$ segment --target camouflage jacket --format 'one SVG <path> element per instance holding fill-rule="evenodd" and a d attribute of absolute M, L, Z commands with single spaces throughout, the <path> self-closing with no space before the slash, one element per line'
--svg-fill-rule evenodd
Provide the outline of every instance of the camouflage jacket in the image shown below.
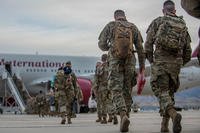
<path fill-rule="evenodd" d="M 96 76 L 97 80 L 96 78 L 97 82 L 96 80 L 97 84 L 101 87 L 99 88 L 100 90 L 98 91 L 105 90 L 107 88 L 108 82 L 108 62 L 105 62 L 101 64 L 102 65 L 98 67 L 97 78 Z"/>
<path fill-rule="evenodd" d="M 114 35 L 114 30 L 116 26 L 116 21 L 112 21 L 106 25 L 101 33 L 100 33 L 98 45 L 101 50 L 104 51 L 109 51 L 109 54 L 113 45 L 115 36 Z M 119 21 L 122 23 L 127 23 L 132 26 L 133 31 L 132 35 L 133 35 L 132 41 L 138 54 L 139 63 L 140 67 L 144 66 L 144 56 L 143 45 L 142 47 L 143 40 L 139 30 L 138 29 L 134 24 L 124 20 L 125 21 Z"/>
<path fill-rule="evenodd" d="M 74 72 L 73 72 L 70 74 L 72 78 L 72 83 L 74 90 L 75 95 L 77 98 L 78 93 L 77 80 L 77 78 Z"/>
<path fill-rule="evenodd" d="M 148 59 L 150 63 L 157 62 L 175 63 L 183 65 L 190 61 L 191 57 L 191 45 L 190 47 L 191 40 L 190 36 L 188 32 L 187 33 L 183 39 L 182 46 L 182 53 L 181 57 L 179 56 L 175 56 L 168 52 L 158 48 L 155 43 L 156 38 L 156 34 L 160 25 L 163 23 L 163 17 L 160 17 L 156 18 L 150 25 L 147 31 L 147 36 L 146 40 L 145 45 L 146 58 Z M 181 21 L 183 21 L 182 17 L 174 16 L 169 16 L 171 17 L 176 17 L 176 19 L 181 19 Z M 166 15 L 168 16 L 170 15 Z"/>
<path fill-rule="evenodd" d="M 65 75 L 67 74 L 63 74 L 65 73 L 61 71 L 58 71 L 56 75 L 55 82 L 55 86 L 58 90 L 59 91 L 65 91 L 66 92 L 70 90 L 70 91 L 74 91 L 73 80 L 74 80 L 71 74 Z"/>
<path fill-rule="evenodd" d="M 38 94 L 36 97 L 36 101 L 38 105 L 44 105 L 46 102 L 46 96 L 43 94 Z"/>

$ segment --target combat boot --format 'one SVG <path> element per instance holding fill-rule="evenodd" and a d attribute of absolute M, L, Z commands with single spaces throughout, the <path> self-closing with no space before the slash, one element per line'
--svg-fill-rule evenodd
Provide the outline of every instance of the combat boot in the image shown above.
<path fill-rule="evenodd" d="M 169 132 L 169 127 L 168 129 L 169 123 L 170 118 L 167 116 L 163 116 L 161 124 L 161 132 L 164 133 L 165 132 Z"/>
<path fill-rule="evenodd" d="M 109 114 L 108 122 L 112 122 L 113 118 L 111 114 Z"/>
<path fill-rule="evenodd" d="M 107 121 L 106 116 L 103 116 L 103 119 L 101 120 L 101 124 L 107 124 Z"/>
<path fill-rule="evenodd" d="M 61 122 L 61 124 L 65 124 L 66 120 L 67 119 L 62 119 Z"/>
<path fill-rule="evenodd" d="M 118 124 L 118 120 L 116 115 L 114 115 L 113 119 L 113 123 L 114 125 Z"/>
<path fill-rule="evenodd" d="M 98 120 L 97 118 L 96 122 L 101 122 L 102 121 L 101 116 L 98 116 Z"/>
<path fill-rule="evenodd" d="M 72 124 L 71 119 L 72 118 L 67 118 L 68 124 Z"/>
<path fill-rule="evenodd" d="M 120 131 L 123 132 L 128 132 L 129 128 L 130 121 L 129 120 L 127 116 L 125 111 L 124 111 L 120 112 L 121 121 L 120 124 Z"/>
<path fill-rule="evenodd" d="M 168 113 L 171 118 L 172 118 L 173 126 L 173 133 L 180 133 L 182 129 L 181 122 L 182 117 L 181 114 L 177 113 L 175 109 L 173 108 L 172 108 L 168 110 Z"/>

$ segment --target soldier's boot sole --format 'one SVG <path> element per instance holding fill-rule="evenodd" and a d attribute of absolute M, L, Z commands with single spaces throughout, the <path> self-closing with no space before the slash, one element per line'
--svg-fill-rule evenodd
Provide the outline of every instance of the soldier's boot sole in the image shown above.
<path fill-rule="evenodd" d="M 101 122 L 101 119 L 97 119 L 96 122 Z"/>
<path fill-rule="evenodd" d="M 65 124 L 66 120 L 64 119 L 62 119 L 61 124 Z"/>
<path fill-rule="evenodd" d="M 181 123 L 182 117 L 178 112 L 177 114 L 173 121 L 173 133 L 180 133 L 182 129 Z"/>
<path fill-rule="evenodd" d="M 123 117 L 120 124 L 121 124 L 120 127 L 120 131 L 123 132 L 128 132 L 129 131 L 129 127 L 130 121 L 126 115 L 124 116 Z"/>
<path fill-rule="evenodd" d="M 115 125 L 119 123 L 118 122 L 117 116 L 114 116 L 113 121 L 114 126 Z"/>

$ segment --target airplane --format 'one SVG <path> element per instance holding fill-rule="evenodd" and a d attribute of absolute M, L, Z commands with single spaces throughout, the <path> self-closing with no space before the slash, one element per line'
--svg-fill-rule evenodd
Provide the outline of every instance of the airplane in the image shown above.
<path fill-rule="evenodd" d="M 41 90 L 45 90 L 47 93 L 47 82 L 52 80 L 53 77 L 56 73 L 59 67 L 60 67 L 70 60 L 72 63 L 72 68 L 78 78 L 78 83 L 83 93 L 83 107 L 88 108 L 88 101 L 91 94 L 91 89 L 92 85 L 91 80 L 94 74 L 96 62 L 100 60 L 100 57 L 74 56 L 65 56 L 43 55 L 33 55 L 11 54 L 0 54 L 0 75 L 3 69 L 6 69 L 9 73 L 13 74 L 15 73 L 23 82 L 28 91 L 31 95 L 35 95 Z M 181 83 L 179 91 L 192 88 L 196 86 L 200 86 L 200 81 L 199 83 L 200 75 L 200 68 L 194 51 L 193 56 L 190 62 L 185 65 L 181 70 L 180 77 L 180 81 Z M 146 83 L 142 92 L 142 95 L 154 95 L 150 87 L 150 65 L 148 64 L 145 68 Z M 133 89 L 133 95 L 137 95 L 137 90 L 135 86 Z"/>
<path fill-rule="evenodd" d="M 64 56 L 42 55 L 32 55 L 12 54 L 0 54 L 0 75 L 2 75 L 2 71 L 7 70 L 11 75 L 15 74 L 17 77 L 23 81 L 25 87 L 31 96 L 35 96 L 41 90 L 43 90 L 46 94 L 48 90 L 48 82 L 52 80 L 56 73 L 58 69 L 59 68 L 64 65 L 67 61 L 71 61 L 72 63 L 73 72 L 77 75 L 78 79 L 78 83 L 80 86 L 82 90 L 84 99 L 83 98 L 82 104 L 86 106 L 87 106 L 91 91 L 91 81 L 87 78 L 91 76 L 90 75 L 94 74 L 95 70 L 96 61 L 100 60 L 99 59 L 98 57 L 77 56 Z"/>

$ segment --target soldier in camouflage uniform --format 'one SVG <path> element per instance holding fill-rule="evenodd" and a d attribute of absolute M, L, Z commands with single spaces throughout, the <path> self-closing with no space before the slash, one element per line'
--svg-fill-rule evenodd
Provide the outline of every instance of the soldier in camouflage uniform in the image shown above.
<path fill-rule="evenodd" d="M 140 70 L 141 72 L 144 67 L 144 55 L 142 43 L 143 41 L 142 37 L 138 29 L 134 24 L 127 21 L 126 18 L 124 11 L 120 10 L 116 10 L 114 14 L 115 21 L 113 21 L 107 24 L 104 28 L 99 37 L 99 41 L 98 44 L 99 48 L 103 51 L 108 51 L 109 74 L 108 81 L 108 87 L 111 88 L 113 97 L 113 101 L 116 106 L 116 111 L 119 112 L 121 118 L 120 127 L 120 131 L 123 132 L 127 132 L 130 122 L 128 116 L 131 108 L 132 100 L 131 92 L 133 86 L 136 85 L 136 74 L 135 69 L 136 59 L 134 54 L 133 43 L 138 53 L 139 64 Z M 131 42 L 130 43 L 132 49 L 128 49 L 130 54 L 126 57 L 122 59 L 117 57 L 115 51 L 116 46 L 115 39 L 116 35 L 115 32 L 118 25 L 122 25 L 123 26 L 131 29 L 131 32 L 128 33 L 133 35 L 129 38 Z"/>
<path fill-rule="evenodd" d="M 55 88 L 58 89 L 58 93 L 57 95 L 59 110 L 60 111 L 62 120 L 61 119 L 61 124 L 65 124 L 66 120 L 66 116 L 64 115 L 67 115 L 67 120 L 68 124 L 69 124 L 73 123 L 71 121 L 71 115 L 72 111 L 71 108 L 73 107 L 71 107 L 74 96 L 74 88 L 72 82 L 72 78 L 70 74 L 69 73 L 65 73 L 62 69 L 58 71 L 56 75 L 55 84 Z"/>
<path fill-rule="evenodd" d="M 77 106 L 76 106 L 78 95 L 79 89 L 78 91 L 77 82 L 77 78 L 75 74 L 72 70 L 72 66 L 71 61 L 67 61 L 65 67 L 63 68 L 65 72 L 66 73 L 71 75 L 72 79 L 72 84 L 74 88 L 75 95 L 72 102 L 72 115 L 71 113 L 73 119 L 74 118 L 76 117 L 76 110 Z"/>
<path fill-rule="evenodd" d="M 93 82 L 92 83 L 92 90 L 94 93 L 96 97 L 97 103 L 97 112 L 98 120 L 97 118 L 96 122 L 101 122 L 102 118 L 101 111 L 102 113 L 101 108 L 101 101 L 98 90 L 99 90 L 99 86 L 98 81 L 97 73 L 99 73 L 98 70 L 99 72 L 99 68 L 101 64 L 101 62 L 97 62 L 96 65 L 95 73 Z"/>
<path fill-rule="evenodd" d="M 174 22 L 177 24 L 186 26 L 184 20 L 180 17 L 176 16 L 175 11 L 175 6 L 174 2 L 168 0 L 163 3 L 163 11 L 164 17 L 159 17 L 152 22 L 149 27 L 147 31 L 147 36 L 145 44 L 146 56 L 148 60 L 151 64 L 151 80 L 150 78 L 151 87 L 155 95 L 158 99 L 160 106 L 160 114 L 163 118 L 161 124 L 161 132 L 169 132 L 168 125 L 170 117 L 172 118 L 173 124 L 173 133 L 177 133 L 181 132 L 181 116 L 174 108 L 175 101 L 174 100 L 174 94 L 178 89 L 180 84 L 179 79 L 179 75 L 181 66 L 185 64 L 190 60 L 191 56 L 191 48 L 190 44 L 191 40 L 186 28 L 184 28 L 184 32 L 180 32 L 178 35 L 178 31 L 174 32 L 170 32 L 167 34 L 161 34 L 160 26 Z M 165 41 L 167 43 L 158 42 L 158 37 L 162 35 L 170 35 L 173 39 Z M 169 42 L 170 42 L 168 50 L 163 46 Z M 178 50 L 176 52 L 171 50 L 176 47 L 178 46 Z M 164 30 L 168 31 L 172 28 L 167 26 Z M 177 38 L 178 45 L 175 45 L 173 45 L 173 41 L 175 42 Z M 161 39 L 168 39 L 166 37 Z"/>
<path fill-rule="evenodd" d="M 38 110 L 39 117 L 41 117 L 42 116 L 43 118 L 46 112 L 45 109 L 46 99 L 45 94 L 40 90 L 39 94 L 36 96 L 36 102 Z"/>
<path fill-rule="evenodd" d="M 112 108 L 113 106 L 112 101 L 112 97 L 111 92 L 108 87 L 108 69 L 107 54 L 103 54 L 101 58 L 102 62 L 100 66 L 98 67 L 97 78 L 97 83 L 99 86 L 98 91 L 98 95 L 101 102 L 100 109 L 101 107 L 101 114 L 103 119 L 101 120 L 101 124 L 106 124 L 107 122 L 107 113 L 109 116 L 108 122 L 112 122 L 113 117 L 115 117 L 114 121 L 115 120 L 117 121 L 116 115 L 112 116 Z M 113 122 L 116 124 L 117 124 L 117 122 Z"/>

